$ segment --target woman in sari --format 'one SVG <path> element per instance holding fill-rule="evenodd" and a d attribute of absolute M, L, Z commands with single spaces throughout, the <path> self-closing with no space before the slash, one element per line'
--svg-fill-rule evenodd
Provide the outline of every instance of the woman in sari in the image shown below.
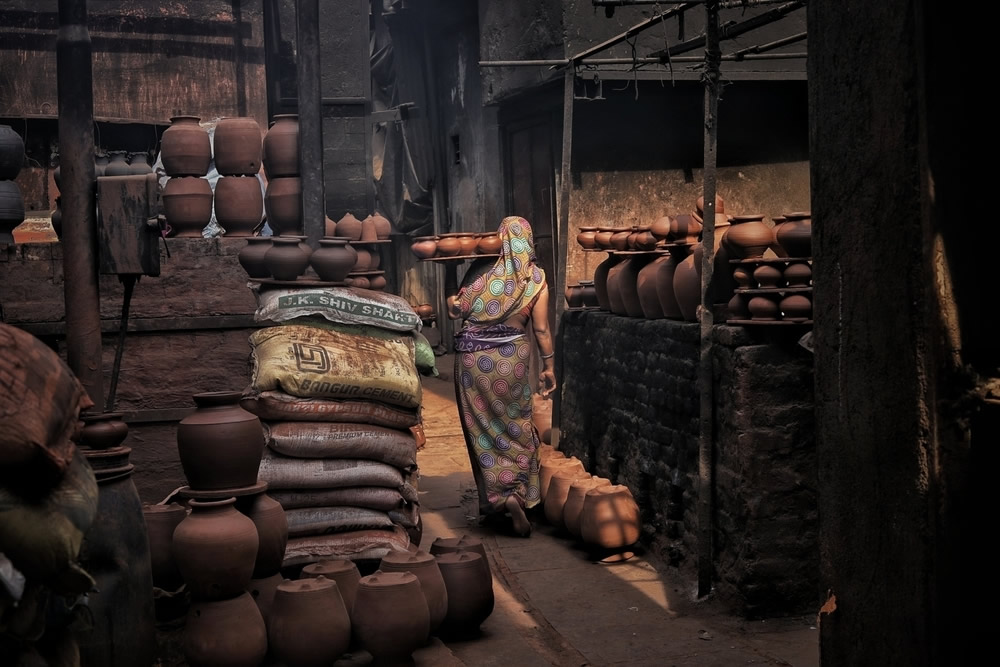
<path fill-rule="evenodd" d="M 542 362 L 539 378 L 541 395 L 548 396 L 555 388 L 553 339 L 548 324 L 548 288 L 543 270 L 536 264 L 531 227 L 525 219 L 513 216 L 504 218 L 498 230 L 502 243 L 501 256 L 495 260 L 481 260 L 470 267 L 457 294 L 448 298 L 449 317 L 465 321 L 455 337 L 456 360 L 455 375 L 456 392 L 463 430 L 478 491 L 480 514 L 484 516 L 510 514 L 516 533 L 528 537 L 532 526 L 524 511 L 540 503 L 538 454 L 539 436 L 532 422 L 532 384 L 528 376 L 528 364 L 531 351 L 526 332 L 530 323 Z"/>

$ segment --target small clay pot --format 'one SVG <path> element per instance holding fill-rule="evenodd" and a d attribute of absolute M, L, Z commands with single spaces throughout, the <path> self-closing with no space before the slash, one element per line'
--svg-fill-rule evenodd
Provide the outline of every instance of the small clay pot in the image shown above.
<path fill-rule="evenodd" d="M 747 265 L 739 265 L 733 269 L 733 278 L 735 283 L 738 288 L 749 288 L 753 283 L 752 271 L 748 267 Z"/>
<path fill-rule="evenodd" d="M 298 667 L 324 667 L 332 664 L 349 649 L 351 638 L 351 622 L 343 599 L 335 582 L 321 576 L 283 582 L 278 585 L 270 613 L 268 635 L 270 652 L 282 664 Z"/>
<path fill-rule="evenodd" d="M 80 417 L 84 424 L 80 432 L 79 443 L 83 446 L 92 449 L 108 449 L 119 446 L 128 436 L 129 427 L 122 419 L 123 413 L 118 413 L 110 413 L 94 414 L 84 413 Z"/>
<path fill-rule="evenodd" d="M 603 250 L 609 250 L 613 249 L 611 240 L 618 229 L 613 227 L 598 227 L 597 233 L 595 236 L 596 247 Z"/>
<path fill-rule="evenodd" d="M 437 242 L 437 254 L 441 256 L 456 256 L 461 254 L 462 248 L 461 242 L 456 235 L 441 235 Z"/>
<path fill-rule="evenodd" d="M 371 243 L 378 240 L 377 231 L 373 216 L 369 215 L 361 221 L 361 232 L 359 241 L 363 243 Z"/>
<path fill-rule="evenodd" d="M 371 285 L 370 279 L 366 276 L 349 276 L 348 281 L 350 287 L 360 289 L 370 289 Z"/>
<path fill-rule="evenodd" d="M 803 322 L 811 319 L 812 313 L 812 303 L 809 297 L 804 294 L 795 293 L 786 295 L 778 304 L 778 308 L 780 312 L 780 319 L 795 322 Z"/>
<path fill-rule="evenodd" d="M 578 285 L 567 285 L 564 293 L 567 303 L 567 308 L 580 308 L 583 304 L 583 299 L 582 288 Z"/>
<path fill-rule="evenodd" d="M 725 203 L 722 197 L 716 194 L 715 201 L 715 214 L 725 214 Z M 699 216 L 704 216 L 704 196 L 699 196 L 696 201 L 696 210 Z"/>
<path fill-rule="evenodd" d="M 692 243 L 697 241 L 703 227 L 700 220 L 694 216 L 689 214 L 679 214 L 671 218 L 671 228 L 667 240 L 671 242 L 687 242 Z"/>
<path fill-rule="evenodd" d="M 460 255 L 472 255 L 476 254 L 478 246 L 478 239 L 474 233 L 468 233 L 466 234 L 460 234 L 458 237 L 460 245 Z"/>
<path fill-rule="evenodd" d="M 416 314 L 423 320 L 427 320 L 434 315 L 434 307 L 429 304 L 419 304 L 415 309 Z"/>
<path fill-rule="evenodd" d="M 377 662 L 408 662 L 415 650 L 426 643 L 430 633 L 430 619 L 429 610 L 418 578 L 410 572 L 383 572 L 379 570 L 361 579 L 355 604 L 354 625 L 355 633 L 362 647 L 370 653 Z"/>
<path fill-rule="evenodd" d="M 359 569 L 353 561 L 345 559 L 325 559 L 307 565 L 302 568 L 300 578 L 321 576 L 336 582 L 348 613 L 352 617 L 361 576 Z"/>
<path fill-rule="evenodd" d="M 661 241 L 665 240 L 669 237 L 671 228 L 672 220 L 671 216 L 665 215 L 654 221 L 650 227 L 650 231 L 657 240 Z"/>
<path fill-rule="evenodd" d="M 599 305 L 595 286 L 593 280 L 587 281 L 582 280 L 578 282 L 581 289 L 582 306 L 586 307 L 597 308 Z"/>
<path fill-rule="evenodd" d="M 319 240 L 320 247 L 311 254 L 309 261 L 319 278 L 324 281 L 339 282 L 346 280 L 348 274 L 354 266 L 358 258 L 358 254 L 354 247 L 349 244 L 347 239 L 342 237 L 325 237 Z"/>
<path fill-rule="evenodd" d="M 351 273 L 357 273 L 371 270 L 372 253 L 367 247 L 361 246 L 354 246 L 355 252 L 356 253 L 355 262 L 351 269 Z"/>
<path fill-rule="evenodd" d="M 378 568 L 384 572 L 411 572 L 418 578 L 428 606 L 431 634 L 436 633 L 446 616 L 448 609 L 448 599 L 447 590 L 437 560 L 432 554 L 419 549 L 415 552 L 399 553 L 390 553 L 382 558 Z"/>
<path fill-rule="evenodd" d="M 735 215 L 731 220 L 731 225 L 726 229 L 723 241 L 734 258 L 738 259 L 757 258 L 762 257 L 765 251 L 769 249 L 775 240 L 773 230 L 763 222 L 764 214 Z"/>
<path fill-rule="evenodd" d="M 806 262 L 792 262 L 787 265 L 782 274 L 786 286 L 791 287 L 803 287 L 810 286 L 812 282 L 812 267 Z"/>
<path fill-rule="evenodd" d="M 356 218 L 352 213 L 348 212 L 337 222 L 336 229 L 336 236 L 346 238 L 352 241 L 357 241 L 361 240 L 362 234 L 362 221 Z"/>
<path fill-rule="evenodd" d="M 275 280 L 294 281 L 305 271 L 309 264 L 309 255 L 299 246 L 300 238 L 293 236 L 274 236 L 272 240 L 272 245 L 265 255 L 265 264 L 270 274 Z"/>
<path fill-rule="evenodd" d="M 760 295 L 755 295 L 749 301 L 747 305 L 752 320 L 773 320 L 778 319 L 780 313 L 778 304 L 772 297 Z"/>
<path fill-rule="evenodd" d="M 390 221 L 384 216 L 377 212 L 372 217 L 375 225 L 377 240 L 389 240 L 392 230 Z"/>
<path fill-rule="evenodd" d="M 618 251 L 623 251 L 628 249 L 629 242 L 629 238 L 632 234 L 632 228 L 628 228 L 626 229 L 617 229 L 612 235 L 610 240 L 611 248 Z"/>
<path fill-rule="evenodd" d="M 811 257 L 811 212 L 794 212 L 785 214 L 785 221 L 775 225 L 774 232 L 777 244 L 784 250 L 788 257 L 799 258 Z"/>
<path fill-rule="evenodd" d="M 502 248 L 502 241 L 497 232 L 489 232 L 479 236 L 477 247 L 478 254 L 489 254 L 487 255 L 499 254 Z"/>
<path fill-rule="evenodd" d="M 416 237 L 410 247 L 412 253 L 419 259 L 427 259 L 435 256 L 437 248 L 437 237 L 433 236 L 425 236 L 421 237 Z"/>
<path fill-rule="evenodd" d="M 387 280 L 384 275 L 374 275 L 369 277 L 369 285 L 368 289 L 375 291 L 381 291 L 385 289 L 387 285 Z"/>
<path fill-rule="evenodd" d="M 272 277 L 265 263 L 265 256 L 272 244 L 272 237 L 248 237 L 247 244 L 238 254 L 238 261 L 245 270 L 250 278 L 266 279 Z"/>
<path fill-rule="evenodd" d="M 640 227 L 633 241 L 636 250 L 645 251 L 655 250 L 658 240 L 652 233 L 650 227 Z"/>
<path fill-rule="evenodd" d="M 782 279 L 782 270 L 773 264 L 762 264 L 755 268 L 752 275 L 754 280 L 759 288 L 764 289 L 777 287 Z"/>
<path fill-rule="evenodd" d="M 748 306 L 748 300 L 746 296 L 739 293 L 735 293 L 728 303 L 727 308 L 729 315 L 729 319 L 745 320 L 750 318 L 750 312 Z"/>
<path fill-rule="evenodd" d="M 578 244 L 585 249 L 594 249 L 598 246 L 596 244 L 597 226 L 581 226 L 576 237 Z"/>
<path fill-rule="evenodd" d="M 152 168 L 149 161 L 149 155 L 144 152 L 134 152 L 130 154 L 129 169 L 129 175 L 140 175 L 152 173 Z"/>

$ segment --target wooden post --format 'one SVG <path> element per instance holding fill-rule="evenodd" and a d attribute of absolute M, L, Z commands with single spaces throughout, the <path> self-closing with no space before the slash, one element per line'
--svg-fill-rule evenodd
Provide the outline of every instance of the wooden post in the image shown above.
<path fill-rule="evenodd" d="M 316 247 L 319 240 L 325 233 L 324 156 L 321 103 L 319 24 L 319 0 L 296 0 L 297 67 L 299 144 L 301 172 L 303 233 L 311 246 Z"/>
<path fill-rule="evenodd" d="M 550 299 L 555 299 L 556 318 L 554 335 L 555 349 L 554 369 L 557 382 L 557 390 L 553 393 L 551 441 L 552 446 L 558 448 L 561 431 L 560 427 L 563 366 L 563 353 L 562 316 L 565 309 L 564 295 L 566 282 L 569 227 L 569 206 L 572 177 L 571 173 L 572 157 L 573 114 L 575 69 L 571 67 L 566 70 L 564 77 L 564 88 L 562 146 L 558 216 L 558 223 L 556 231 L 556 281 L 554 290 L 550 292 Z"/>

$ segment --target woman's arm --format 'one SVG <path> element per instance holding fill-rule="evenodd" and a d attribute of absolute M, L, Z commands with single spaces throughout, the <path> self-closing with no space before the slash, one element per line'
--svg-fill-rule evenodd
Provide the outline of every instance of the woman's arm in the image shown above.
<path fill-rule="evenodd" d="M 547 396 L 553 392 L 556 386 L 556 380 L 554 370 L 554 346 L 553 337 L 549 327 L 548 287 L 539 294 L 534 304 L 531 315 L 532 330 L 539 349 L 542 365 L 542 369 L 539 375 L 540 387 L 541 396 Z"/>
<path fill-rule="evenodd" d="M 458 301 L 458 295 L 452 295 L 447 297 L 446 301 L 449 319 L 461 319 L 461 307 Z"/>

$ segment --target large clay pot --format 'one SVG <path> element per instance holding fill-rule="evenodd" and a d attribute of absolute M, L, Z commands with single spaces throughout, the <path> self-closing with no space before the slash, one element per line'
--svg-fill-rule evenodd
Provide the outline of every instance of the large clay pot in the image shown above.
<path fill-rule="evenodd" d="M 551 433 L 553 422 L 553 401 L 551 396 L 543 396 L 538 393 L 532 394 L 532 408 L 531 421 L 536 430 L 541 441 L 548 443 L 551 438 Z"/>
<path fill-rule="evenodd" d="M 448 538 L 440 537 L 435 539 L 430 546 L 429 551 L 432 555 L 437 556 L 447 553 L 470 552 L 478 553 L 481 557 L 480 565 L 485 576 L 492 580 L 492 574 L 486 549 L 482 541 L 474 537 L 464 534 L 456 538 Z"/>
<path fill-rule="evenodd" d="M 590 250 L 597 248 L 596 237 L 598 228 L 595 226 L 581 226 L 576 237 L 578 244 L 584 249 Z"/>
<path fill-rule="evenodd" d="M 269 272 L 276 280 L 289 281 L 294 281 L 303 273 L 309 265 L 310 256 L 300 246 L 300 239 L 295 236 L 277 236 L 272 238 L 272 245 L 265 255 L 265 264 Z"/>
<path fill-rule="evenodd" d="M 811 212 L 793 212 L 785 215 L 785 220 L 774 227 L 776 241 L 786 253 L 788 257 L 799 258 L 812 257 L 811 246 Z"/>
<path fill-rule="evenodd" d="M 249 594 L 245 592 L 230 599 L 214 601 L 195 601 L 188 612 L 181 640 L 181 648 L 187 664 L 193 667 L 257 667 L 264 662 L 268 646 L 267 630 L 260 611 Z"/>
<path fill-rule="evenodd" d="M 346 238 L 350 241 L 357 241 L 361 240 L 362 232 L 362 221 L 356 218 L 352 213 L 348 212 L 336 223 L 336 236 Z"/>
<path fill-rule="evenodd" d="M 584 307 L 597 308 L 599 305 L 594 281 L 590 280 L 580 280 L 579 285 L 581 289 L 581 296 Z"/>
<path fill-rule="evenodd" d="M 410 572 L 387 572 L 378 571 L 361 579 L 355 604 L 354 631 L 361 645 L 378 661 L 408 662 L 414 650 L 424 645 L 429 637 L 430 619 L 428 607 L 418 578 Z"/>
<path fill-rule="evenodd" d="M 599 306 L 602 310 L 610 312 L 611 307 L 607 283 L 609 276 L 610 270 L 620 261 L 620 257 L 610 252 L 608 257 L 597 266 L 594 273 L 594 286 Z"/>
<path fill-rule="evenodd" d="M 689 214 L 678 214 L 670 219 L 670 231 L 667 240 L 671 242 L 682 242 L 693 243 L 697 241 L 703 227 L 700 220 L 694 216 Z"/>
<path fill-rule="evenodd" d="M 216 170 L 223 176 L 255 175 L 260 171 L 262 156 L 262 139 L 259 124 L 251 117 L 227 117 L 219 121 L 214 132 L 214 157 Z"/>
<path fill-rule="evenodd" d="M 695 263 L 701 261 L 701 253 L 696 251 L 702 247 L 700 243 L 695 246 L 695 250 L 677 264 L 673 277 L 673 292 L 681 318 L 687 321 L 697 321 L 697 308 L 701 301 L 701 287 L 700 274 Z"/>
<path fill-rule="evenodd" d="M 160 158 L 165 172 L 170 176 L 203 176 L 207 174 L 212 160 L 212 151 L 211 140 L 207 131 L 200 126 L 200 118 L 196 116 L 183 115 L 170 118 L 172 124 L 163 132 L 160 142 Z"/>
<path fill-rule="evenodd" d="M 381 561 L 379 569 L 385 572 L 411 572 L 418 578 L 428 606 L 430 626 L 430 634 L 436 633 L 445 618 L 448 608 L 448 601 L 447 590 L 437 560 L 432 554 L 419 549 L 415 552 L 400 553 L 396 552 L 387 554 Z"/>
<path fill-rule="evenodd" d="M 672 261 L 671 254 L 664 252 L 642 267 L 637 275 L 636 286 L 637 297 L 644 317 L 648 319 L 660 319 L 664 317 L 664 313 L 658 297 L 658 273 L 662 264 Z"/>
<path fill-rule="evenodd" d="M 193 598 L 199 600 L 219 600 L 233 597 L 243 593 L 251 581 L 259 542 L 257 528 L 252 520 L 238 511 L 235 506 L 235 497 L 219 500 L 189 500 L 191 513 L 180 522 L 173 534 L 172 553 L 178 568 Z"/>
<path fill-rule="evenodd" d="M 568 532 L 575 537 L 581 538 L 581 521 L 583 506 L 586 494 L 591 489 L 600 486 L 607 486 L 611 483 L 608 479 L 596 476 L 587 476 L 574 479 L 570 485 L 562 511 L 562 518 L 563 524 Z"/>
<path fill-rule="evenodd" d="M 775 242 L 774 231 L 763 222 L 764 214 L 736 215 L 731 220 L 731 225 L 726 229 L 722 243 L 727 247 L 733 259 L 760 258 L 771 246 Z"/>
<path fill-rule="evenodd" d="M 288 538 L 288 525 L 286 515 L 282 505 L 265 493 L 261 493 L 242 497 L 237 500 L 237 509 L 252 520 L 257 530 L 259 542 L 253 573 L 253 578 L 263 578 L 277 573 L 282 565 Z"/>
<path fill-rule="evenodd" d="M 477 252 L 480 254 L 499 254 L 502 248 L 502 241 L 497 232 L 483 233 L 479 238 L 477 246 Z"/>
<path fill-rule="evenodd" d="M 606 284 L 610 312 L 619 315 L 627 315 L 626 309 L 623 298 L 623 293 L 620 279 L 628 264 L 627 256 L 624 256 L 622 260 L 610 267 Z"/>
<path fill-rule="evenodd" d="M 264 202 L 268 224 L 276 235 L 300 234 L 302 229 L 301 177 L 282 177 L 270 179 L 266 187 Z"/>
<path fill-rule="evenodd" d="M 605 485 L 592 488 L 586 492 L 581 517 L 581 538 L 587 543 L 606 549 L 619 549 L 633 544 L 638 541 L 640 533 L 640 515 L 638 506 L 627 486 L 621 485 Z"/>
<path fill-rule="evenodd" d="M 254 278 L 270 278 L 270 274 L 265 262 L 265 255 L 270 248 L 272 243 L 272 237 L 248 237 L 247 244 L 238 254 L 238 260 L 241 265 L 246 271 L 249 277 Z"/>
<path fill-rule="evenodd" d="M 477 631 L 485 620 L 492 614 L 495 604 L 491 578 L 484 577 L 481 562 L 484 556 L 473 552 L 455 552 L 442 554 L 436 557 L 447 590 L 448 610 L 440 628 L 440 633 L 447 636 L 464 635 Z"/>
<path fill-rule="evenodd" d="M 360 572 L 357 566 L 353 561 L 345 559 L 326 559 L 304 566 L 301 572 L 301 577 L 317 577 L 321 576 L 336 582 L 348 613 L 353 622 L 353 616 L 357 593 L 361 578 Z"/>
<path fill-rule="evenodd" d="M 775 242 L 772 244 L 771 249 L 777 257 L 782 258 L 789 257 L 788 253 L 781 246 L 775 238 Z M 776 216 L 772 216 L 773 227 L 772 231 L 776 232 L 780 225 L 785 222 L 786 218 L 783 214 Z"/>
<path fill-rule="evenodd" d="M 168 224 L 173 230 L 175 236 L 183 238 L 202 238 L 202 232 L 211 220 L 213 200 L 213 193 L 211 185 L 205 178 L 195 177 L 175 177 L 169 179 L 164 186 L 162 196 L 164 213 Z M 115 164 L 111 162 L 109 168 Z"/>
<path fill-rule="evenodd" d="M 150 164 L 148 154 L 144 152 L 135 152 L 131 154 L 131 158 L 129 162 L 129 175 L 140 175 L 152 173 L 152 168 Z"/>
<path fill-rule="evenodd" d="M 23 198 L 17 182 L 10 180 L 0 181 L 0 243 L 14 244 L 13 230 L 25 220 L 25 212 Z"/>
<path fill-rule="evenodd" d="M 349 648 L 351 637 L 351 622 L 343 599 L 335 582 L 322 576 L 282 582 L 277 588 L 270 613 L 268 628 L 269 647 L 272 655 L 282 664 L 288 667 L 326 667 L 333 664 Z"/>
<path fill-rule="evenodd" d="M 226 237 L 250 237 L 260 222 L 264 212 L 263 197 L 260 183 L 256 177 L 246 176 L 224 176 L 217 179 L 214 197 L 216 220 L 224 228 Z"/>
<path fill-rule="evenodd" d="M 112 151 L 108 153 L 110 158 L 108 164 L 105 168 L 104 176 L 121 176 L 130 174 L 130 168 L 127 159 L 127 151 Z"/>
<path fill-rule="evenodd" d="M 85 447 L 96 450 L 109 449 L 121 445 L 128 435 L 129 428 L 126 422 L 122 419 L 124 413 L 106 413 L 94 414 L 85 412 L 80 415 L 80 419 L 83 423 L 79 436 L 79 444 Z"/>
<path fill-rule="evenodd" d="M 419 259 L 427 259 L 435 256 L 437 247 L 437 241 L 435 236 L 424 236 L 422 237 L 416 237 L 410 247 L 412 253 Z"/>
<path fill-rule="evenodd" d="M 563 470 L 558 470 L 552 475 L 544 503 L 544 514 L 550 524 L 559 528 L 565 528 L 563 516 L 563 509 L 567 499 L 570 487 L 573 482 L 582 479 L 589 479 L 591 475 L 573 467 L 569 467 Z"/>
<path fill-rule="evenodd" d="M 177 432 L 178 453 L 184 473 L 193 490 L 230 489 L 253 486 L 257 481 L 258 471 L 265 444 L 261 423 L 258 417 L 240 407 L 241 392 L 235 391 L 196 393 L 193 399 L 198 408 L 180 422 Z"/>
<path fill-rule="evenodd" d="M 0 180 L 14 180 L 21 170 L 24 160 L 24 142 L 20 135 L 10 125 L 0 125 Z"/>
<path fill-rule="evenodd" d="M 278 586 L 286 580 L 280 573 L 276 573 L 268 577 L 252 579 L 246 590 L 250 594 L 260 611 L 266 625 L 268 624 L 275 594 Z"/>
<path fill-rule="evenodd" d="M 300 174 L 298 138 L 299 130 L 297 114 L 277 114 L 262 141 L 262 161 L 267 179 L 296 176 Z"/>
<path fill-rule="evenodd" d="M 153 585 L 165 591 L 175 591 L 184 583 L 173 556 L 172 549 L 172 542 L 175 529 L 188 513 L 187 507 L 176 503 L 143 505 L 143 513 L 149 545 Z"/>
<path fill-rule="evenodd" d="M 346 280 L 347 275 L 355 264 L 357 259 L 357 252 L 348 242 L 346 238 L 332 237 L 325 237 L 319 240 L 319 247 L 310 256 L 310 264 L 322 281 L 341 282 Z"/>
<path fill-rule="evenodd" d="M 634 255 L 622 263 L 622 269 L 618 276 L 617 284 L 625 313 L 628 317 L 643 318 L 644 314 L 638 291 L 638 281 L 641 270 L 654 259 L 656 255 Z"/>
<path fill-rule="evenodd" d="M 566 458 L 552 458 L 540 464 L 539 480 L 541 497 L 544 503 L 549 491 L 552 477 L 556 472 L 566 469 L 573 471 L 586 472 L 582 461 L 578 458 L 574 456 Z"/>

